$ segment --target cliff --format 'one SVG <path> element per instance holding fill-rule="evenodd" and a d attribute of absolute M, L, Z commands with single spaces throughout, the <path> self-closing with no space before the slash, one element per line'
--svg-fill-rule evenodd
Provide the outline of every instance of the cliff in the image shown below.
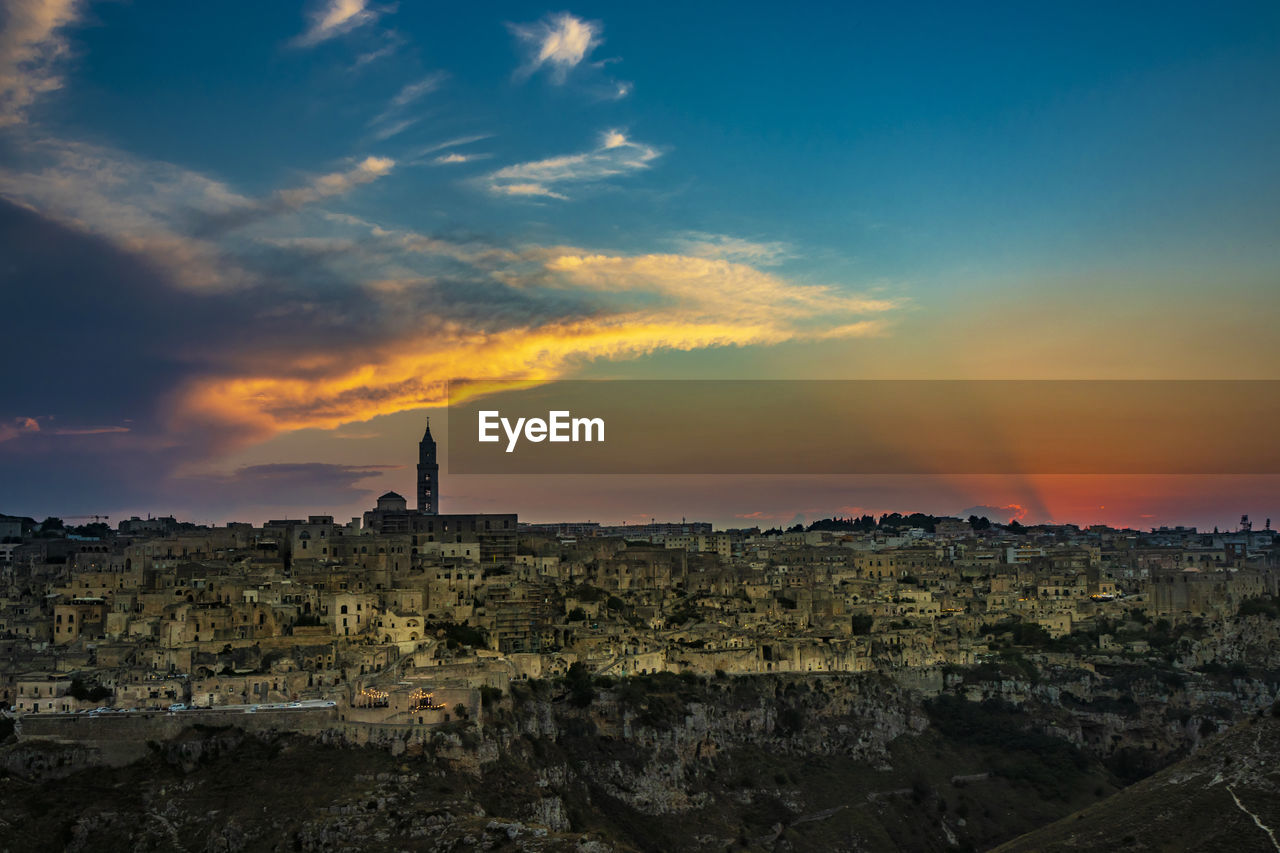
<path fill-rule="evenodd" d="M 83 744 L 26 739 L 0 748 L 0 819 L 6 827 L 2 849 L 137 850 L 655 850 L 983 850 L 1110 800 L 1120 788 L 1179 759 L 1210 754 L 1217 732 L 1272 705 L 1279 679 L 1262 670 L 1198 673 L 1138 661 L 1088 669 L 1045 666 L 1013 656 L 981 666 L 913 676 L 909 687 L 880 674 L 700 678 L 665 674 L 613 681 L 578 675 L 562 682 L 524 682 L 483 710 L 481 719 L 428 728 L 362 727 L 334 723 L 313 732 L 247 731 L 226 725 L 160 732 L 135 763 L 115 767 Z"/>

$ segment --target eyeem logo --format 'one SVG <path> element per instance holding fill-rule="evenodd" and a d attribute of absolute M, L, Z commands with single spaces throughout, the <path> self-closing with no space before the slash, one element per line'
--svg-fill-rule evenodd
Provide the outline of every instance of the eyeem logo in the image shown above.
<path fill-rule="evenodd" d="M 604 420 L 600 418 L 573 418 L 568 410 L 549 411 L 547 420 L 539 418 L 517 418 L 513 424 L 510 419 L 502 417 L 498 410 L 480 410 L 478 414 L 478 441 L 484 443 L 495 443 L 502 439 L 497 433 L 499 426 L 507 438 L 506 452 L 511 454 L 522 435 L 525 440 L 536 443 L 546 440 L 553 442 L 604 442 Z"/>

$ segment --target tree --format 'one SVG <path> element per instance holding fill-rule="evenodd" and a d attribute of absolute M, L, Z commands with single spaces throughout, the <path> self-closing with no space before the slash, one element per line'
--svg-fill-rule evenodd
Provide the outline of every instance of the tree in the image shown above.
<path fill-rule="evenodd" d="M 571 664 L 566 675 L 566 680 L 569 686 L 571 703 L 577 707 L 583 708 L 591 705 L 595 694 L 590 671 L 584 663 L 578 661 Z"/>
<path fill-rule="evenodd" d="M 991 527 L 991 522 L 986 516 L 980 517 L 971 514 L 968 521 L 972 529 L 976 531 L 980 531 L 989 530 Z"/>

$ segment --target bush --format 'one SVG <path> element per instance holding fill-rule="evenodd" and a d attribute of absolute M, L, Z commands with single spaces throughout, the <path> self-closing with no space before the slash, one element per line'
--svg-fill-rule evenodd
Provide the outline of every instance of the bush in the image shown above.
<path fill-rule="evenodd" d="M 981 703 L 971 702 L 955 696 L 945 694 L 925 703 L 931 721 L 944 736 L 952 740 L 993 749 L 992 769 L 995 774 L 1011 780 L 1025 782 L 1036 788 L 1042 796 L 1066 799 L 1071 795 L 1071 782 L 1088 769 L 1089 762 L 1084 753 L 1067 741 L 1029 730 L 1029 717 L 1013 705 L 997 700 L 987 700 Z"/>
<path fill-rule="evenodd" d="M 72 697 L 78 700 L 99 702 L 113 695 L 111 690 L 101 685 L 87 686 L 79 677 L 73 678 L 69 692 Z"/>
<path fill-rule="evenodd" d="M 1238 609 L 1238 615 L 1242 617 L 1255 615 L 1264 616 L 1269 619 L 1274 619 L 1280 616 L 1280 606 L 1271 596 L 1246 599 L 1242 601 Z"/>
<path fill-rule="evenodd" d="M 594 700 L 595 694 L 591 672 L 581 661 L 572 663 L 565 678 L 570 690 L 570 701 L 574 706 L 582 708 L 590 706 Z"/>
<path fill-rule="evenodd" d="M 474 627 L 452 623 L 443 623 L 441 624 L 428 624 L 427 629 L 443 630 L 445 635 L 447 648 L 454 649 L 464 645 L 476 648 L 487 648 L 487 639 L 485 633 L 480 629 Z"/>

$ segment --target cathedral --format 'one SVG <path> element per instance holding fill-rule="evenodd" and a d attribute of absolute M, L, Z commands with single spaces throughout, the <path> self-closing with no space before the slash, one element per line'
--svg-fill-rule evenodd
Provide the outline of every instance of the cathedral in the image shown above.
<path fill-rule="evenodd" d="M 407 498 L 392 490 L 378 497 L 375 509 L 363 513 L 363 529 L 381 534 L 410 536 L 408 547 L 410 555 L 436 554 L 490 565 L 514 562 L 519 524 L 516 513 L 482 514 L 441 514 L 439 506 L 439 469 L 436 442 L 431 435 L 429 419 L 420 445 L 417 469 L 417 510 L 409 510 Z"/>
<path fill-rule="evenodd" d="M 437 445 L 431 434 L 428 417 L 423 439 L 419 442 L 419 458 L 417 468 L 417 509 L 420 514 L 435 515 L 439 514 L 439 468 L 437 460 Z"/>

